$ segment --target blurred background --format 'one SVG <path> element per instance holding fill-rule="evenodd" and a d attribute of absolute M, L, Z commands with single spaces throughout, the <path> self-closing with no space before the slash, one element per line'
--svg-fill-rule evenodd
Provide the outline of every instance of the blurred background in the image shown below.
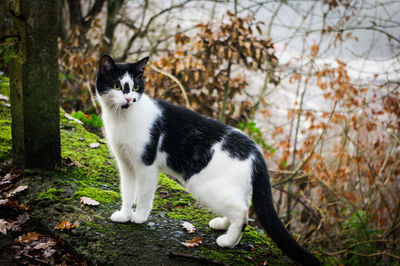
<path fill-rule="evenodd" d="M 395 265 L 400 263 L 400 136 L 400 61 L 400 2 L 392 0 L 301 0 L 271 1 L 249 0 L 244 1 L 154 0 L 141 1 L 129 0 L 61 0 L 59 6 L 59 67 L 60 97 L 62 108 L 84 122 L 88 129 L 101 135 L 101 111 L 96 103 L 94 91 L 98 57 L 103 54 L 110 54 L 119 62 L 133 62 L 150 55 L 150 65 L 146 71 L 147 93 L 154 97 L 168 100 L 242 129 L 261 146 L 274 177 L 272 180 L 277 209 L 282 219 L 298 241 L 320 255 L 327 264 Z M 8 74 L 8 60 L 12 52 L 10 46 L 0 45 L 0 78 L 6 83 Z M 11 19 L 5 6 L 5 0 L 0 2 L 0 32 L 7 33 L 11 27 Z"/>

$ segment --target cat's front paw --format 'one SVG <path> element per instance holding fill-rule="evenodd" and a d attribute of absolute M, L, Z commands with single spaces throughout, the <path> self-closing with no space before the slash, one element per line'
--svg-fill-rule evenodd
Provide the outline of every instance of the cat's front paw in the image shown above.
<path fill-rule="evenodd" d="M 142 215 L 135 212 L 132 216 L 130 220 L 132 221 L 130 222 L 133 222 L 137 224 L 141 224 L 147 221 L 148 217 L 148 215 Z"/>
<path fill-rule="evenodd" d="M 227 230 L 229 226 L 229 220 L 225 217 L 219 217 L 212 219 L 209 223 L 210 228 L 214 229 L 215 230 Z"/>
<path fill-rule="evenodd" d="M 217 245 L 221 247 L 233 248 L 236 244 L 236 242 L 232 241 L 228 236 L 227 234 L 222 234 L 224 235 L 219 236 L 216 241 Z"/>
<path fill-rule="evenodd" d="M 111 220 L 114 222 L 124 223 L 130 221 L 132 217 L 132 211 L 131 213 L 127 212 L 117 211 L 111 215 Z"/>

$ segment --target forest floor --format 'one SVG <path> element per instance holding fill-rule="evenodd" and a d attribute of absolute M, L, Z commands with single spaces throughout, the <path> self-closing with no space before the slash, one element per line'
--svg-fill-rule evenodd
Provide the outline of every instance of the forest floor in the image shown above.
<path fill-rule="evenodd" d="M 120 202 L 118 175 L 115 164 L 109 153 L 104 139 L 86 131 L 82 125 L 61 111 L 62 168 L 56 172 L 46 172 L 30 170 L 23 172 L 12 168 L 9 163 L 11 156 L 11 121 L 10 108 L 5 99 L 0 106 L 0 217 L 0 265 L 17 265 L 21 264 L 40 265 L 195 265 L 289 265 L 291 261 L 281 253 L 261 231 L 249 225 L 245 229 L 241 242 L 233 249 L 219 248 L 214 240 L 224 232 L 211 230 L 207 224 L 215 215 L 195 201 L 194 197 L 185 191 L 181 186 L 164 175 L 160 174 L 152 212 L 148 221 L 141 225 L 130 223 L 123 224 L 110 222 L 110 215 L 119 208 Z M 192 233 L 182 226 L 185 221 L 196 228 Z"/>

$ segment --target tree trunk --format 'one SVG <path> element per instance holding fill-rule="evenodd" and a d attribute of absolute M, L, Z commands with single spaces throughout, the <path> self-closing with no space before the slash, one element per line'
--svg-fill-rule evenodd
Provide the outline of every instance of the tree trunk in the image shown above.
<path fill-rule="evenodd" d="M 107 16 L 105 32 L 105 36 L 107 37 L 108 41 L 106 45 L 106 49 L 105 53 L 107 54 L 111 53 L 111 52 L 113 45 L 113 41 L 114 33 L 115 29 L 119 22 L 118 21 L 117 17 L 124 2 L 124 0 L 116 0 L 114 1 L 108 1 L 107 4 Z"/>
<path fill-rule="evenodd" d="M 22 169 L 26 168 L 55 169 L 59 168 L 61 159 L 60 150 L 59 94 L 58 83 L 57 38 L 57 0 L 37 0 L 33 1 L 19 0 L 7 0 L 8 7 L 13 16 L 13 33 L 19 37 L 16 52 L 12 57 L 9 64 L 10 73 L 12 125 L 13 149 L 13 162 L 15 167 Z"/>

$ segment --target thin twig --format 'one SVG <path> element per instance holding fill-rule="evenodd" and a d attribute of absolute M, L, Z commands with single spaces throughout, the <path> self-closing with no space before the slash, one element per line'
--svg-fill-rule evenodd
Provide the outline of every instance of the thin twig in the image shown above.
<path fill-rule="evenodd" d="M 180 89 L 184 98 L 186 107 L 190 109 L 191 109 L 191 107 L 187 96 L 186 91 L 184 87 L 180 81 L 174 76 L 171 74 L 164 71 L 153 65 L 149 63 L 148 64 L 153 70 L 170 78 L 176 82 Z"/>
<path fill-rule="evenodd" d="M 95 97 L 93 93 L 90 85 L 89 82 L 86 82 L 87 89 L 89 93 L 91 102 L 95 109 L 96 113 L 96 114 L 100 116 L 100 114 L 96 101 L 95 102 Z"/>

